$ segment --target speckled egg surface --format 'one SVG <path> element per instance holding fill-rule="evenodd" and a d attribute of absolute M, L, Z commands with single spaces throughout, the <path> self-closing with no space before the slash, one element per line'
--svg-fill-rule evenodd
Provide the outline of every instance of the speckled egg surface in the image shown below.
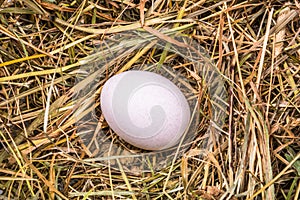
<path fill-rule="evenodd" d="M 156 73 L 144 71 L 136 71 L 134 70 L 121 73 L 110 78 L 104 85 L 101 94 L 101 108 L 106 121 L 113 131 L 127 142 L 137 147 L 148 150 L 160 150 L 168 148 L 178 144 L 183 134 L 187 128 L 190 120 L 190 107 L 185 97 L 176 85 L 166 78 Z"/>

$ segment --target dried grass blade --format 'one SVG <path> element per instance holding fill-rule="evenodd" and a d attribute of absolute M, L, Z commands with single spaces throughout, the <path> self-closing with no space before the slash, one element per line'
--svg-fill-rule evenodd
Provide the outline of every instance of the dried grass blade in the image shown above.
<path fill-rule="evenodd" d="M 142 26 L 140 22 L 136 22 L 132 24 L 128 25 L 120 26 L 113 27 L 105 29 L 97 29 L 81 27 L 76 25 L 73 25 L 61 19 L 57 18 L 56 17 L 54 22 L 55 22 L 60 24 L 66 26 L 73 28 L 76 30 L 82 31 L 87 33 L 96 34 L 106 34 L 115 33 L 133 30 L 137 30 L 138 28 L 142 28 Z M 165 23 L 167 19 L 168 20 L 174 18 L 173 16 L 168 16 L 170 17 L 159 18 L 155 18 L 150 20 L 146 20 L 145 22 L 145 26 L 149 26 L 157 24 Z"/>
<path fill-rule="evenodd" d="M 284 175 L 284 174 L 294 163 L 300 159 L 300 154 L 298 154 L 284 169 L 269 182 L 265 185 L 252 196 L 246 200 L 253 200 L 253 199 L 264 191 L 276 182 L 280 177 Z"/>
<path fill-rule="evenodd" d="M 36 71 L 27 73 L 20 74 L 4 77 L 0 77 L 0 83 L 18 79 L 25 78 L 33 76 L 40 76 L 50 74 L 52 74 L 56 72 L 64 72 L 75 67 L 79 66 L 81 64 L 79 63 L 75 63 L 67 66 L 58 68 L 56 69 L 52 69 L 40 71 Z"/>

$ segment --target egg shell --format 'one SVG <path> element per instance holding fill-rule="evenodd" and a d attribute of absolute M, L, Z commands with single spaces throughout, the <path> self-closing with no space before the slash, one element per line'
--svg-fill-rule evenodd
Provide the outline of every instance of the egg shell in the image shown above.
<path fill-rule="evenodd" d="M 190 107 L 185 97 L 176 85 L 166 78 L 158 74 L 152 72 L 132 70 L 115 75 L 105 82 L 101 92 L 101 108 L 104 116 L 107 122 L 114 132 L 127 142 L 137 147 L 148 150 L 162 150 L 173 146 L 177 144 L 188 126 L 190 119 Z"/>

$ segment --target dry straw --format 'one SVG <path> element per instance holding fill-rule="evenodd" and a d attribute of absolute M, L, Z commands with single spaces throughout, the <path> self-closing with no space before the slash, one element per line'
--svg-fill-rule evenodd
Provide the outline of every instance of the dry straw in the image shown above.
<path fill-rule="evenodd" d="M 203 1 L 168 1 L 164 0 L 146 1 L 133 1 L 123 0 L 105 1 L 83 0 L 76 1 L 0 0 L 0 149 L 0 199 L 267 199 L 282 199 L 297 200 L 300 196 L 300 119 L 300 107 L 299 12 L 300 6 L 297 0 L 285 4 L 281 1 L 235 1 L 231 0 L 217 1 L 213 0 Z M 112 36 L 130 31 L 149 33 L 169 43 L 176 42 L 175 34 L 179 34 L 197 41 L 208 53 L 226 82 L 226 89 L 229 95 L 226 103 L 229 107 L 226 111 L 227 117 L 221 133 L 212 140 L 212 147 L 208 151 L 199 145 L 204 140 L 212 110 L 212 103 L 205 83 L 190 63 L 167 51 L 170 47 L 166 45 L 165 50 L 157 51 L 150 44 L 141 48 L 138 54 L 129 51 L 109 63 L 114 69 L 98 71 L 105 76 L 127 70 L 137 65 L 158 63 L 171 66 L 182 73 L 190 82 L 198 98 L 201 119 L 197 128 L 197 136 L 183 156 L 158 171 L 153 170 L 142 173 L 135 173 L 126 169 L 122 162 L 115 161 L 116 168 L 93 159 L 93 153 L 97 151 L 97 144 L 92 151 L 81 139 L 76 131 L 76 112 L 80 112 L 83 117 L 100 104 L 93 99 L 82 97 L 74 102 L 74 92 L 93 79 L 91 75 L 75 86 L 75 76 L 88 73 L 79 67 L 94 60 L 96 47 L 103 45 L 103 41 L 113 40 Z M 109 130 L 99 110 L 97 129 Z M 103 82 L 99 82 L 96 95 L 100 93 Z M 77 107 L 79 102 L 84 102 L 86 107 Z M 119 140 L 112 132 L 111 139 Z"/>

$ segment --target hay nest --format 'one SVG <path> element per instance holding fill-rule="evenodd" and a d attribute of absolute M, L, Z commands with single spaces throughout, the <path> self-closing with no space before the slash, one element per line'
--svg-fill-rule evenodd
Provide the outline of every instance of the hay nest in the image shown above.
<path fill-rule="evenodd" d="M 0 199 L 299 199 L 300 191 L 299 177 L 300 173 L 300 94 L 299 5 L 297 1 L 290 3 L 279 1 L 195 1 L 132 1 L 126 0 L 100 1 L 0 0 L 0 87 Z M 164 163 L 158 162 L 160 153 L 151 154 L 148 169 L 129 168 L 130 163 L 136 163 L 132 156 L 146 153 L 127 144 L 115 135 L 108 127 L 99 108 L 99 94 L 106 79 L 117 73 L 130 69 L 155 70 L 168 66 L 169 75 L 174 78 L 179 74 L 185 84 L 189 98 L 197 101 L 197 121 L 192 139 L 188 140 L 188 148 L 181 149 L 180 154 L 172 154 Z M 133 154 L 124 153 L 124 160 L 113 159 L 110 153 L 119 151 L 110 147 L 112 141 Z M 87 144 L 82 136 L 87 133 L 79 130 L 79 120 L 86 127 L 94 127 L 97 131 L 92 132 Z M 190 49 L 191 40 L 202 46 L 196 51 L 204 53 L 198 57 L 179 49 Z M 224 94 L 215 88 L 221 88 L 226 92 L 226 98 L 218 98 Z M 212 79 L 213 75 L 211 68 L 222 79 Z M 224 108 L 216 114 L 217 106 Z M 103 163 L 103 157 L 110 158 Z M 128 45 L 124 49 L 124 40 Z M 106 141 L 99 146 L 99 141 Z M 158 167 L 152 168 L 154 162 Z"/>

